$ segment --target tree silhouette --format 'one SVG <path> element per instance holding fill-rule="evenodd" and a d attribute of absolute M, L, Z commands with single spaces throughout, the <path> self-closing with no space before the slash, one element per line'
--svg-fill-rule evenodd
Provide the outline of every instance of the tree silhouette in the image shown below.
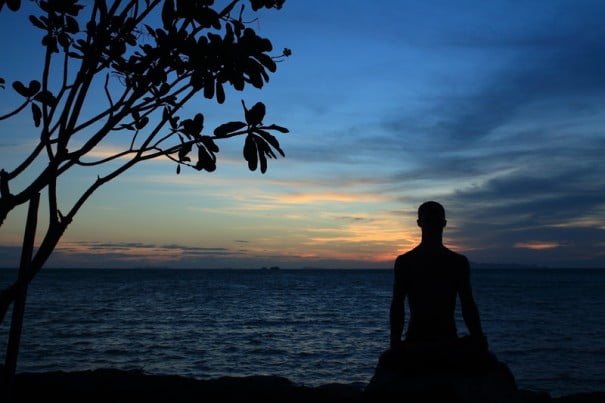
<path fill-rule="evenodd" d="M 23 100 L 13 111 L 0 115 L 0 122 L 27 110 L 31 111 L 32 123 L 39 132 L 39 140 L 29 155 L 14 170 L 0 170 L 0 226 L 15 207 L 26 203 L 30 205 L 18 279 L 0 294 L 0 323 L 12 302 L 24 296 L 27 285 L 41 269 L 78 211 L 96 190 L 140 162 L 163 157 L 175 162 L 177 175 L 183 166 L 210 173 L 216 169 L 218 146 L 216 141 L 244 135 L 243 155 L 250 170 L 266 171 L 268 159 L 284 154 L 274 133 L 288 133 L 286 128 L 274 124 L 264 125 L 265 105 L 259 102 L 249 108 L 242 102 L 245 119 L 221 124 L 209 134 L 205 131 L 203 113 L 181 119 L 176 113 L 197 95 L 224 103 L 226 84 L 241 92 L 248 84 L 261 89 L 276 70 L 276 63 L 290 54 L 288 48 L 273 58 L 271 41 L 258 35 L 244 16 L 263 8 L 280 10 L 285 0 L 226 0 L 223 8 L 217 8 L 212 0 L 96 0 L 86 7 L 77 0 L 36 0 L 40 14 L 28 16 L 32 25 L 41 31 L 44 54 L 41 77 L 28 83 L 12 81 L 12 88 Z M 103 164 L 111 168 L 108 174 L 99 177 L 68 207 L 59 209 L 57 180 L 68 171 Z M 48 227 L 35 253 L 33 248 L 39 196 L 43 191 L 48 203 Z M 128 145 L 123 150 L 96 160 L 92 155 L 110 135 L 118 133 Z M 14 192 L 10 183 L 24 174 L 33 175 L 33 179 L 21 190 Z M 10 11 L 20 10 L 21 0 L 0 0 L 0 12 L 6 4 Z M 106 104 L 100 111 L 96 103 L 92 113 L 88 102 L 101 93 Z M 0 90 L 11 91 L 4 78 L 0 78 Z"/>

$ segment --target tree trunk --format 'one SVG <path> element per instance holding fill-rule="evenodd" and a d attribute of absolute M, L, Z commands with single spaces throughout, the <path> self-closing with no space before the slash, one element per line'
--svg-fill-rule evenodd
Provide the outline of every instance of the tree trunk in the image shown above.
<path fill-rule="evenodd" d="M 16 368 L 18 354 L 23 321 L 27 289 L 29 282 L 27 279 L 30 268 L 33 252 L 37 222 L 37 216 L 40 196 L 38 192 L 30 200 L 24 237 L 19 271 L 18 276 L 18 286 L 14 303 L 9 338 L 5 360 L 5 365 L 3 377 L 3 381 L 4 389 L 2 398 L 4 402 L 12 402 L 13 385 Z"/>

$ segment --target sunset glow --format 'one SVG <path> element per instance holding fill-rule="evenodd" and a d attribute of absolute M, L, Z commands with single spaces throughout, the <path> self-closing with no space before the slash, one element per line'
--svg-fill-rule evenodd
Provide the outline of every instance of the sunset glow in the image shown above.
<path fill-rule="evenodd" d="M 182 117 L 204 112 L 204 134 L 223 122 L 243 119 L 242 100 L 248 105 L 261 101 L 268 105 L 264 123 L 284 124 L 291 132 L 277 136 L 287 157 L 270 160 L 267 173 L 250 172 L 242 154 L 243 138 L 220 139 L 215 173 L 185 168 L 177 176 L 175 163 L 164 157 L 142 163 L 100 189 L 77 215 L 47 265 L 53 267 L 122 267 L 255 268 L 264 266 L 342 268 L 390 268 L 396 256 L 417 245 L 421 235 L 416 223 L 417 207 L 425 200 L 437 200 L 445 205 L 448 223 L 444 234 L 445 244 L 477 263 L 508 263 L 568 267 L 605 267 L 605 165 L 602 160 L 605 150 L 605 44 L 604 3 L 558 1 L 511 4 L 505 1 L 459 3 L 455 2 L 389 1 L 377 7 L 368 2 L 287 1 L 282 10 L 260 14 L 255 30 L 272 40 L 277 55 L 285 46 L 294 54 L 279 64 L 267 87 L 239 92 L 228 88 L 224 105 L 198 97 L 179 113 Z M 6 80 L 6 89 L 0 89 L 0 116 L 12 110 L 22 101 L 10 84 L 15 80 L 28 81 L 40 75 L 41 56 L 27 49 L 39 49 L 41 37 L 28 21 L 32 5 L 24 1 L 22 13 L 0 12 L 0 46 L 12 53 L 3 58 L 0 76 Z M 28 110 L 0 123 L 0 169 L 13 170 L 28 154 L 37 135 Z M 0 230 L 0 267 L 18 266 L 25 219 L 26 205 L 13 210 Z M 82 167 L 58 179 L 60 211 L 66 211 L 109 166 Z M 113 156 L 130 145 L 118 132 L 85 157 L 88 162 Z M 102 107 L 107 99 L 102 93 L 92 97 L 89 108 Z M 13 194 L 28 185 L 27 179 L 10 185 Z M 37 239 L 39 243 L 48 223 L 41 216 Z"/>

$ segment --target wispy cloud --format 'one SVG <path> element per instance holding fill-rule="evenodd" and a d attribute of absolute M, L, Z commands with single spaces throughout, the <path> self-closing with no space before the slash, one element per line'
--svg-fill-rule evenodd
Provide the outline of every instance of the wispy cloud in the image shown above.
<path fill-rule="evenodd" d="M 536 250 L 544 250 L 557 248 L 561 246 L 558 242 L 553 242 L 529 241 L 531 242 L 519 242 L 514 244 L 513 247 L 518 248 Z"/>

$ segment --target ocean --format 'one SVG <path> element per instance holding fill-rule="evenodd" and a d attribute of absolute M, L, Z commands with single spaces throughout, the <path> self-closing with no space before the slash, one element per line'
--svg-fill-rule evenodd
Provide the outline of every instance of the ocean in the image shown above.
<path fill-rule="evenodd" d="M 388 317 L 393 273 L 389 270 L 238 270 L 100 269 L 94 270 L 44 269 L 29 287 L 18 367 L 18 372 L 67 371 L 101 368 L 140 369 L 152 374 L 175 374 L 202 379 L 224 376 L 279 375 L 298 383 L 313 386 L 333 382 L 369 382 L 380 354 L 387 347 L 389 338 Z M 605 269 L 474 269 L 472 273 L 473 290 L 491 351 L 511 369 L 520 388 L 549 392 L 553 396 L 605 389 Z M 0 326 L 0 348 L 6 351 L 10 313 Z M 10 284 L 15 275 L 14 270 L 0 270 L 0 288 Z M 467 332 L 458 310 L 458 332 L 462 335 Z"/>

